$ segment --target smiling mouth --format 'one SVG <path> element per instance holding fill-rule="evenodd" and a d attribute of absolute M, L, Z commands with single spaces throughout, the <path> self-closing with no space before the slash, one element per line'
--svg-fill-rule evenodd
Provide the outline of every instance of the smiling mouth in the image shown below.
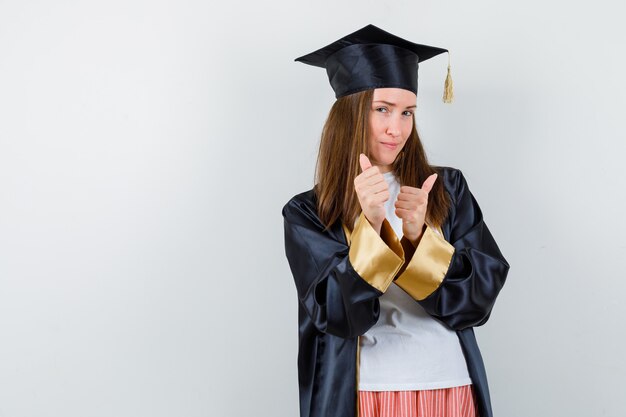
<path fill-rule="evenodd" d="M 395 144 L 391 143 L 380 142 L 382 145 L 390 149 L 394 149 L 398 147 L 399 144 Z"/>

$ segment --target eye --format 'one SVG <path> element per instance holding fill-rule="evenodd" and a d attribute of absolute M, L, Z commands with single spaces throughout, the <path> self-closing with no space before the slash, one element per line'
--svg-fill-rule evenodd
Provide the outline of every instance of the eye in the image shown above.
<path fill-rule="evenodd" d="M 380 108 L 376 108 L 375 110 L 381 112 L 383 112 L 380 110 L 384 110 L 386 113 L 387 109 L 386 107 L 378 107 Z"/>
<path fill-rule="evenodd" d="M 412 116 L 413 114 L 413 112 L 408 110 L 403 113 L 407 116 Z"/>

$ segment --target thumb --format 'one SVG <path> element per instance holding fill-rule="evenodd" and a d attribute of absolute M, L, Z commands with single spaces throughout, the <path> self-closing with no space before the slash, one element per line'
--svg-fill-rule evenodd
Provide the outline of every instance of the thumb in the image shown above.
<path fill-rule="evenodd" d="M 364 171 L 371 167 L 372 165 L 369 159 L 365 154 L 361 153 L 359 157 L 359 162 L 363 172 Z"/>
<path fill-rule="evenodd" d="M 421 188 L 424 191 L 428 193 L 430 192 L 437 178 L 437 173 L 433 173 L 435 174 L 430 175 L 424 182 Z"/>

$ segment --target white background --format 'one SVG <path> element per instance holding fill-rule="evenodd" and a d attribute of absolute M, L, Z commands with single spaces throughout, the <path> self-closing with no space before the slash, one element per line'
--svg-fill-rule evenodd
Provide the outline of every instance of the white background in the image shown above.
<path fill-rule="evenodd" d="M 292 61 L 370 23 L 413 41 L 450 49 L 456 100 L 451 106 L 440 102 L 448 57 L 443 54 L 420 65 L 417 119 L 431 163 L 461 168 L 482 209 L 485 220 L 512 268 L 488 324 L 476 330 L 488 372 L 495 416 L 623 416 L 626 406 L 623 390 L 626 375 L 624 279 L 624 110 L 626 103 L 623 44 L 626 33 L 618 2 L 524 1 L 285 1 L 210 2 L 202 1 L 0 1 L 0 417 L 169 416 L 251 416 L 292 417 L 298 414 L 297 349 L 297 296 L 284 252 L 281 207 L 295 194 L 310 189 L 321 127 L 335 98 L 324 70 Z"/>

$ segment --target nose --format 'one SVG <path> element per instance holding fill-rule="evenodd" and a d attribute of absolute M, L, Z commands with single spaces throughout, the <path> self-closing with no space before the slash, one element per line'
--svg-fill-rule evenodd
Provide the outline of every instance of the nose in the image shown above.
<path fill-rule="evenodd" d="M 400 125 L 400 121 L 395 117 L 390 117 L 389 120 L 390 118 L 387 128 L 387 133 L 391 136 L 395 137 L 399 136 L 401 132 Z"/>

